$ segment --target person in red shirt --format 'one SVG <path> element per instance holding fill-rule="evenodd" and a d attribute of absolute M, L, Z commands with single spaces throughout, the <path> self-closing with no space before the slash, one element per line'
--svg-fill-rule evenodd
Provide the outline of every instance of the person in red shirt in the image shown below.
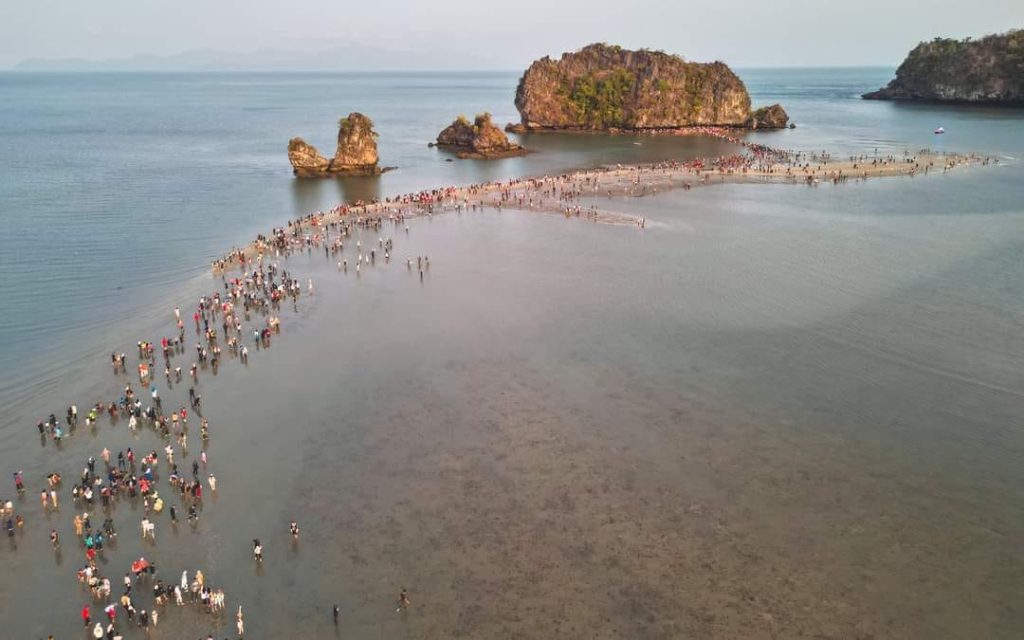
<path fill-rule="evenodd" d="M 85 628 L 88 628 L 90 624 L 91 620 L 90 611 L 88 604 L 82 608 L 81 612 L 81 616 L 83 620 Z"/>

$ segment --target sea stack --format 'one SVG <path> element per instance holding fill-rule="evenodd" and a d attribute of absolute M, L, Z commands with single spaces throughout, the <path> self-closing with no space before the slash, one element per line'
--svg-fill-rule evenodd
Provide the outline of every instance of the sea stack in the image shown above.
<path fill-rule="evenodd" d="M 644 49 L 634 51 L 608 44 L 591 44 L 578 51 L 564 54 L 557 60 L 545 57 L 532 63 L 520 80 L 516 92 L 515 103 L 521 117 L 521 123 L 508 129 L 515 131 L 556 130 L 592 130 L 609 131 L 668 130 L 699 126 L 721 126 L 743 128 L 753 126 L 750 98 L 744 84 L 727 65 L 721 62 L 705 63 L 689 62 L 678 56 Z M 779 106 L 773 115 L 783 117 L 757 120 L 757 128 L 785 128 L 788 118 Z"/>
<path fill-rule="evenodd" d="M 908 55 L 896 71 L 896 77 L 884 88 L 863 95 L 863 99 L 961 103 L 995 105 L 1024 106 L 1024 30 L 1013 30 L 1003 34 L 986 36 L 977 41 L 970 38 L 960 40 L 939 38 L 918 44 Z"/>
<path fill-rule="evenodd" d="M 461 115 L 440 133 L 435 141 L 437 146 L 455 151 L 459 158 L 482 159 L 492 159 L 523 155 L 527 152 L 523 147 L 510 141 L 503 131 L 492 123 L 491 113 L 478 114 L 472 124 L 468 119 Z"/>
<path fill-rule="evenodd" d="M 362 113 L 354 112 L 340 120 L 336 151 L 334 157 L 330 159 L 323 157 L 314 146 L 297 137 L 289 140 L 288 155 L 295 177 L 322 177 L 336 175 L 377 175 L 391 168 L 377 166 L 379 161 L 376 143 L 377 134 L 373 129 L 373 122 Z"/>
<path fill-rule="evenodd" d="M 780 104 L 774 104 L 769 106 L 760 108 L 752 112 L 745 124 L 746 127 L 752 129 L 781 129 L 786 128 L 789 121 L 788 115 L 784 109 Z"/>

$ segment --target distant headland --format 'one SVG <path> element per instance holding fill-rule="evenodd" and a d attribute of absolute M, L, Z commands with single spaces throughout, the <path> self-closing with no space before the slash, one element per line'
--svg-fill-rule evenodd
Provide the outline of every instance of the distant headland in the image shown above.
<path fill-rule="evenodd" d="M 1016 106 L 1024 106 L 1024 30 L 1018 29 L 995 35 L 989 35 L 977 40 L 969 38 L 958 40 L 939 38 L 918 44 L 897 69 L 895 78 L 885 88 L 862 95 L 865 100 L 894 100 Z"/>
<path fill-rule="evenodd" d="M 785 128 L 789 118 L 779 104 L 752 112 L 750 98 L 744 84 L 728 66 L 722 62 L 704 63 L 689 62 L 678 56 L 651 50 L 628 50 L 618 46 L 599 43 L 563 55 L 557 60 L 547 57 L 534 61 L 519 80 L 514 101 L 522 119 L 519 124 L 508 127 L 510 131 L 570 130 L 617 131 L 666 130 L 703 126 L 718 126 L 744 128 Z"/>

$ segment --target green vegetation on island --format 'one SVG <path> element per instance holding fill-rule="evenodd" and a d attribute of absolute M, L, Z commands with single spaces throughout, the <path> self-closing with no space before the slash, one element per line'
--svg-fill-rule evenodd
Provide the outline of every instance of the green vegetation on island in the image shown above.
<path fill-rule="evenodd" d="M 864 99 L 921 101 L 1024 106 L 1024 31 L 1019 29 L 978 39 L 966 38 L 962 40 L 938 38 L 917 45 L 898 68 L 894 79 L 885 88 L 862 95 Z"/>

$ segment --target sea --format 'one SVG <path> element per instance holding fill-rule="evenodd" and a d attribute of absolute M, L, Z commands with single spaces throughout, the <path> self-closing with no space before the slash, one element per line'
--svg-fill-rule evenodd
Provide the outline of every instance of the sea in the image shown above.
<path fill-rule="evenodd" d="M 228 611 L 212 615 L 192 606 L 161 609 L 159 631 L 176 638 L 234 634 L 234 610 L 243 606 L 248 633 L 261 637 L 466 638 L 1019 638 L 1024 618 L 1024 110 L 865 101 L 858 96 L 889 81 L 892 68 L 738 69 L 756 105 L 783 103 L 796 129 L 742 134 L 749 141 L 786 149 L 878 157 L 922 150 L 981 153 L 1000 162 L 911 177 L 818 185 L 730 184 L 630 198 L 594 198 L 594 205 L 647 218 L 644 230 L 519 211 L 440 214 L 391 229 L 397 259 L 354 276 L 318 254 L 288 257 L 285 268 L 316 282 L 316 292 L 282 314 L 284 330 L 271 347 L 199 380 L 210 425 L 209 469 L 220 481 L 196 526 L 157 517 L 157 543 L 140 541 L 141 503 L 123 503 L 110 512 L 122 533 L 99 563 L 118 593 L 130 561 L 145 554 L 170 584 L 199 568 L 228 595 Z M 0 483 L 24 469 L 29 496 L 14 501 L 27 524 L 1 547 L 0 608 L 8 638 L 81 634 L 80 608 L 103 609 L 74 576 L 85 560 L 70 524 L 75 508 L 65 482 L 60 511 L 44 513 L 37 498 L 47 472 L 73 480 L 101 449 L 162 450 L 158 436 L 107 420 L 57 446 L 37 436 L 38 419 L 117 398 L 128 378 L 111 373 L 110 356 L 171 333 L 175 305 L 190 315 L 199 296 L 222 287 L 209 262 L 292 218 L 337 205 L 426 189 L 598 167 L 732 154 L 737 146 L 714 138 L 545 133 L 518 136 L 530 155 L 494 161 L 460 160 L 427 144 L 458 115 L 490 112 L 497 123 L 515 121 L 516 73 L 0 73 Z M 292 177 L 285 149 L 295 135 L 332 154 L 339 118 L 354 110 L 369 115 L 377 128 L 381 164 L 397 168 L 378 177 L 301 180 Z M 404 257 L 430 255 L 430 268 L 422 282 L 405 269 Z M 164 389 L 165 404 L 184 403 L 186 383 Z M 151 607 L 147 581 L 132 589 L 139 608 Z M 263 540 L 266 562 L 253 563 L 250 542 Z M 395 597 L 405 587 L 413 605 L 396 612 Z M 49 548 L 51 527 L 65 540 L 60 554 Z M 292 519 L 303 528 L 299 542 L 286 533 Z M 118 612 L 129 637 L 144 637 Z"/>

